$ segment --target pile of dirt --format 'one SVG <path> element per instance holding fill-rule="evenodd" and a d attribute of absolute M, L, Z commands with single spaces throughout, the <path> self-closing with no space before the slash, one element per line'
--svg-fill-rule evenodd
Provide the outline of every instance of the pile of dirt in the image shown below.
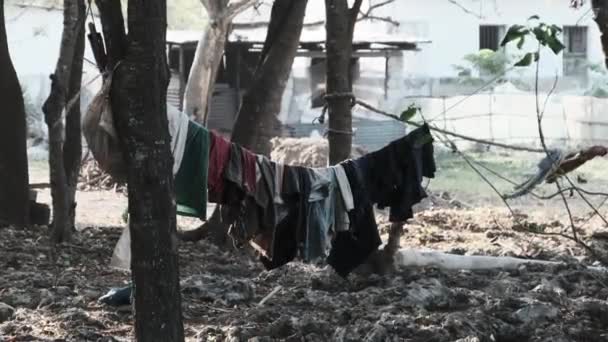
<path fill-rule="evenodd" d="M 326 167 L 329 156 L 329 149 L 328 140 L 321 138 L 273 138 L 271 141 L 272 146 L 271 159 L 279 163 L 297 166 L 316 167 Z M 361 147 L 357 146 L 353 146 L 351 153 L 351 158 L 357 158 L 367 153 L 367 151 Z"/>
<path fill-rule="evenodd" d="M 295 262 L 274 271 L 265 271 L 251 254 L 244 251 L 226 252 L 204 242 L 180 244 L 179 250 L 182 281 L 182 301 L 187 341 L 393 341 L 608 341 L 608 273 L 588 270 L 576 262 L 556 266 L 524 266 L 514 271 L 445 271 L 432 268 L 403 269 L 381 275 L 357 271 L 344 281 L 330 269 Z M 106 268 L 120 233 L 118 228 L 90 228 L 76 234 L 72 243 L 63 247 L 52 257 L 46 228 L 16 229 L 0 227 L 0 266 L 4 271 L 0 281 L 0 335 L 11 341 L 129 341 L 133 338 L 132 312 L 100 305 L 96 299 L 109 288 L 123 284 L 129 275 Z M 418 226 L 433 225 L 445 230 L 457 230 L 462 233 L 482 231 L 450 210 L 416 217 Z M 403 238 L 412 238 L 411 232 Z"/>
<path fill-rule="evenodd" d="M 527 216 L 520 213 L 520 220 L 516 222 L 506 209 L 488 208 L 475 208 L 464 210 L 451 208 L 427 210 L 420 212 L 406 226 L 407 233 L 402 237 L 401 246 L 415 248 L 425 248 L 463 255 L 480 255 L 505 256 L 551 260 L 583 260 L 589 257 L 586 249 L 576 242 L 557 235 L 561 233 L 567 235 L 571 234 L 567 219 L 558 218 L 535 215 Z M 577 230 L 578 236 L 593 248 L 603 249 L 600 245 L 602 239 L 596 238 L 598 232 L 605 231 L 605 227 L 601 222 L 591 223 L 585 225 L 579 224 Z M 577 223 L 584 218 L 574 217 Z"/>
<path fill-rule="evenodd" d="M 101 169 L 95 159 L 89 153 L 83 160 L 80 171 L 78 182 L 78 191 L 89 191 L 110 190 L 117 192 L 126 193 L 126 184 L 122 182 L 117 182 L 112 176 Z"/>

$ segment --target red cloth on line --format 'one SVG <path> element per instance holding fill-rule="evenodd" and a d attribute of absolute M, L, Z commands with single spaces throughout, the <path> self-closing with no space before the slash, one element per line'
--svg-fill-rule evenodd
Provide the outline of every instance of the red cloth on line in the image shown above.
<path fill-rule="evenodd" d="M 230 142 L 225 139 L 212 130 L 210 133 L 211 137 L 211 142 L 209 162 L 208 183 L 208 197 L 210 202 L 217 203 L 221 203 L 224 187 L 224 177 L 223 179 L 224 172 L 229 160 L 230 154 Z"/>

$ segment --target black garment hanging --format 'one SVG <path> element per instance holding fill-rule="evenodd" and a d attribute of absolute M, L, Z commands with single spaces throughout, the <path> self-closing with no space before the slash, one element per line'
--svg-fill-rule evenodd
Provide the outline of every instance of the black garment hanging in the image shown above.
<path fill-rule="evenodd" d="M 332 248 L 327 259 L 328 264 L 332 266 L 340 276 L 345 277 L 354 269 L 365 261 L 382 243 L 375 218 L 374 211 L 365 184 L 359 163 L 361 161 L 355 161 L 349 160 L 341 164 L 344 168 L 346 174 L 350 183 L 355 207 L 349 214 L 350 224 L 350 231 L 338 232 L 332 244 Z"/>

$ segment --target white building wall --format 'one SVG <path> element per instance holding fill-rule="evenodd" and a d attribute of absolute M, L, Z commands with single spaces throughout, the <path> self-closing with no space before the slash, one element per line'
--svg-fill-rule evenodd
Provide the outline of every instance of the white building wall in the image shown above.
<path fill-rule="evenodd" d="M 504 25 L 508 27 L 514 24 L 524 24 L 531 15 L 539 15 L 542 22 L 550 24 L 588 27 L 588 59 L 590 63 L 602 63 L 604 58 L 600 41 L 600 33 L 593 19 L 589 0 L 583 8 L 576 10 L 570 7 L 568 0 L 458 0 L 458 2 L 473 13 L 467 13 L 462 9 L 446 0 L 427 0 L 422 3 L 409 0 L 394 1 L 390 6 L 378 8 L 374 15 L 389 16 L 400 23 L 399 27 L 393 27 L 389 24 L 385 24 L 387 31 L 393 32 L 397 36 L 409 36 L 413 33 L 431 40 L 430 44 L 421 45 L 422 51 L 408 56 L 404 72 L 412 76 L 437 78 L 444 77 L 453 77 L 457 75 L 452 65 L 464 63 L 462 59 L 465 55 L 479 51 L 479 25 Z M 562 55 L 554 56 L 550 50 L 542 49 L 540 77 L 554 77 L 556 73 L 562 76 Z M 358 25 L 357 30 L 371 29 L 371 24 Z M 533 50 L 535 44 L 530 42 L 523 48 Z M 522 74 L 528 76 L 534 73 L 533 67 Z"/>
<path fill-rule="evenodd" d="M 27 7 L 5 4 L 5 15 L 8 43 L 10 55 L 21 84 L 29 97 L 37 106 L 41 106 L 49 93 L 51 84 L 49 76 L 54 72 L 58 57 L 63 27 L 63 10 L 34 7 Z M 83 65 L 83 84 L 87 84 L 99 74 L 96 67 L 85 61 Z M 95 62 L 87 38 L 85 48 L 85 59 Z M 100 87 L 101 79 L 93 84 L 89 85 L 88 90 L 93 92 Z M 98 31 L 101 32 L 101 24 L 97 22 Z M 86 108 L 86 98 L 81 107 Z"/>

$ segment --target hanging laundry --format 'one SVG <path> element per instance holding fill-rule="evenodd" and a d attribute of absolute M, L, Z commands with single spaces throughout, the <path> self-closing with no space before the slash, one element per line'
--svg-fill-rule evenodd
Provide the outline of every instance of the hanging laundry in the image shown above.
<path fill-rule="evenodd" d="M 277 211 L 284 213 L 275 229 L 271 232 L 267 231 L 253 241 L 258 250 L 262 249 L 267 265 L 271 268 L 278 267 L 291 260 L 298 254 L 306 261 L 311 261 L 321 258 L 326 258 L 331 248 L 331 241 L 336 232 L 337 223 L 349 222 L 342 217 L 346 214 L 344 201 L 336 174 L 337 168 L 328 168 L 312 169 L 300 167 L 283 166 L 283 183 L 280 203 L 276 204 Z M 290 251 L 293 253 L 280 253 L 288 259 L 277 258 L 275 251 L 282 250 L 285 244 L 289 246 L 297 246 L 297 251 Z M 343 185 L 345 192 L 345 197 L 350 198 L 348 208 L 353 209 L 350 186 Z M 342 210 L 337 217 L 336 212 L 339 205 Z"/>
<path fill-rule="evenodd" d="M 272 162 L 267 157 L 258 155 L 258 165 L 261 175 L 260 179 L 257 184 L 255 198 L 262 208 L 263 212 L 261 219 L 264 223 L 263 225 L 264 229 L 257 232 L 250 242 L 251 246 L 259 252 L 263 256 L 267 258 L 271 258 L 273 245 L 278 223 L 284 220 L 288 214 L 288 210 L 283 201 L 281 195 L 281 190 L 283 187 L 283 179 L 284 165 Z"/>
<path fill-rule="evenodd" d="M 340 200 L 337 200 L 336 205 L 336 231 L 347 231 L 351 222 L 347 213 L 354 209 L 354 202 L 352 192 L 348 178 L 342 165 L 338 165 L 333 167 L 335 174 L 335 180 L 336 180 L 340 190 Z"/>
<path fill-rule="evenodd" d="M 392 142 L 387 146 L 375 152 L 366 155 L 357 160 L 366 181 L 366 187 L 372 203 L 377 204 L 379 209 L 390 207 L 389 221 L 394 222 L 404 222 L 413 216 L 412 206 L 427 196 L 421 184 L 423 177 L 433 178 L 436 168 L 434 159 L 433 142 L 429 127 L 425 124 L 404 137 Z"/>
<path fill-rule="evenodd" d="M 250 241 L 258 251 L 263 252 L 261 248 L 255 244 L 256 238 L 261 241 L 264 240 L 272 240 L 272 234 L 277 223 L 275 214 L 274 195 L 274 178 L 275 176 L 273 163 L 265 157 L 260 155 L 254 155 L 255 159 L 255 166 L 256 178 L 255 192 L 253 196 L 249 195 L 244 198 L 242 203 L 244 211 L 242 217 L 238 218 L 235 224 L 238 229 L 231 229 L 230 234 L 235 241 L 239 244 Z M 271 242 L 264 242 L 265 249 Z"/>
<path fill-rule="evenodd" d="M 202 126 L 190 120 L 188 125 L 187 136 L 183 156 L 181 159 L 179 170 L 175 176 L 175 188 L 177 208 L 177 213 L 184 216 L 198 217 L 202 220 L 206 220 L 207 196 L 208 170 L 210 139 L 208 131 Z"/>
<path fill-rule="evenodd" d="M 256 169 L 258 169 L 257 162 L 257 156 L 250 151 L 244 148 L 241 148 L 242 150 L 241 154 L 243 159 L 243 189 L 249 194 L 254 195 L 256 188 Z"/>
<path fill-rule="evenodd" d="M 283 203 L 281 210 L 286 211 L 285 218 L 278 223 L 273 233 L 255 239 L 256 243 L 262 251 L 260 259 L 264 266 L 268 269 L 278 268 L 295 259 L 302 247 L 306 232 L 307 224 L 307 214 L 309 210 L 309 201 L 311 185 L 311 180 L 308 176 L 308 169 L 304 167 L 284 165 L 283 182 L 281 194 Z"/>
<path fill-rule="evenodd" d="M 257 157 L 255 202 L 247 198 L 244 202 L 240 229 L 234 230 L 240 238 L 251 239 L 250 243 L 261 254 L 260 259 L 267 269 L 277 268 L 299 257 L 308 262 L 325 258 L 340 275 L 345 276 L 362 263 L 377 249 L 381 242 L 372 205 L 377 204 L 379 208 L 390 207 L 390 220 L 394 222 L 404 222 L 413 216 L 412 206 L 427 196 L 421 184 L 423 177 L 433 178 L 436 170 L 431 134 L 428 126 L 424 125 L 402 138 L 392 142 L 382 149 L 355 160 L 350 160 L 333 167 L 323 168 L 310 168 L 276 164 L 261 156 Z M 247 187 L 242 170 L 244 150 L 240 151 L 233 145 L 227 174 L 233 174 L 226 179 L 240 184 L 244 191 Z"/>
<path fill-rule="evenodd" d="M 283 203 L 283 201 L 281 197 L 281 193 L 283 185 L 284 165 L 279 163 L 274 163 L 275 169 L 275 180 L 274 178 L 275 185 L 274 202 L 278 204 Z"/>
<path fill-rule="evenodd" d="M 257 203 L 262 210 L 260 219 L 263 229 L 274 229 L 277 223 L 276 208 L 274 201 L 276 172 L 274 163 L 264 156 L 260 155 L 256 159 L 257 168 L 260 172 L 261 176 L 256 185 L 256 189 L 254 197 Z"/>
<path fill-rule="evenodd" d="M 311 169 L 307 168 L 306 171 L 311 183 L 311 189 L 308 198 L 309 203 L 306 221 L 305 238 L 302 249 L 302 258 L 306 261 L 313 261 L 317 259 L 326 257 L 331 246 L 331 236 L 335 223 L 335 211 L 336 185 L 332 182 L 333 176 L 333 172 L 329 169 Z"/>
<path fill-rule="evenodd" d="M 316 178 L 316 183 L 322 183 L 327 190 L 327 193 L 317 192 L 312 192 L 310 201 L 314 203 L 309 214 L 306 244 L 304 250 L 304 259 L 308 261 L 320 258 L 326 258 L 331 248 L 331 241 L 335 236 L 337 231 L 347 231 L 349 223 L 348 215 L 348 211 L 354 209 L 352 194 L 349 183 L 342 166 L 335 166 L 337 167 L 317 168 L 312 169 Z"/>
<path fill-rule="evenodd" d="M 167 104 L 167 111 L 168 127 L 171 138 L 171 149 L 174 160 L 173 171 L 173 175 L 175 176 L 179 170 L 184 153 L 185 148 L 188 137 L 188 132 L 190 128 L 190 121 L 187 115 L 186 115 L 173 106 Z"/>
<path fill-rule="evenodd" d="M 340 275 L 345 276 L 362 263 L 376 250 L 381 243 L 373 210 L 372 205 L 377 204 L 378 208 L 390 207 L 389 221 L 394 222 L 404 222 L 413 216 L 412 206 L 427 196 L 421 184 L 423 177 L 433 178 L 437 168 L 434 160 L 433 141 L 429 128 L 426 124 L 404 137 L 392 142 L 387 146 L 377 151 L 366 155 L 356 160 L 342 163 L 350 183 L 353 196 L 355 209 L 350 213 L 350 232 L 339 232 L 333 242 L 328 262 Z"/>
<path fill-rule="evenodd" d="M 224 178 L 225 179 L 236 184 L 243 189 L 243 177 L 244 173 L 243 168 L 243 155 L 242 157 L 243 150 L 236 144 L 230 142 L 230 149 L 229 160 L 228 165 L 225 171 Z"/>
<path fill-rule="evenodd" d="M 332 243 L 332 247 L 329 255 L 327 259 L 328 264 L 334 268 L 339 275 L 345 277 L 355 268 L 366 261 L 371 254 L 381 245 L 382 241 L 379 234 L 372 203 L 369 197 L 362 171 L 356 161 L 349 160 L 341 163 L 348 178 L 352 194 L 354 205 L 354 209 L 349 213 L 350 223 L 350 229 L 347 231 L 338 231 Z"/>
<path fill-rule="evenodd" d="M 208 192 L 209 200 L 214 203 L 222 203 L 222 196 L 224 192 L 224 174 L 230 157 L 231 143 L 223 138 L 215 132 L 211 131 L 210 134 L 210 139 L 211 143 L 209 161 L 208 186 Z"/>
<path fill-rule="evenodd" d="M 206 219 L 207 193 L 210 147 L 211 141 L 209 132 L 203 127 L 189 120 L 188 116 L 169 105 L 167 109 L 168 127 L 171 138 L 171 149 L 174 161 L 173 171 L 175 178 L 176 210 L 178 215 L 197 217 L 203 220 Z M 129 228 L 127 227 L 116 244 L 110 264 L 111 267 L 129 270 L 131 262 L 131 246 Z"/>

